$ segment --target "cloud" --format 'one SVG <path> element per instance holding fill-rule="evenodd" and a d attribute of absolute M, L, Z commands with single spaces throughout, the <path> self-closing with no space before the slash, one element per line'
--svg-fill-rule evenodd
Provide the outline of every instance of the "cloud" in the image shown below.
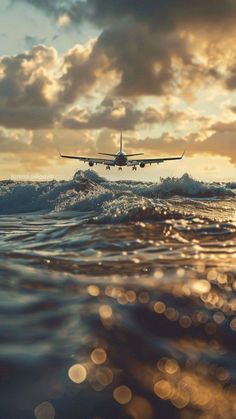
<path fill-rule="evenodd" d="M 97 154 L 96 142 L 93 136 L 87 131 L 82 131 L 78 134 L 76 131 L 70 132 L 66 129 L 60 130 L 27 130 L 19 129 L 11 130 L 0 128 L 0 140 L 1 160 L 3 157 L 3 163 L 9 155 L 11 157 L 11 161 L 14 163 L 11 167 L 13 174 L 15 171 L 15 165 L 19 161 L 24 171 L 34 170 L 40 171 L 52 165 L 60 165 L 67 164 L 65 160 L 60 158 L 58 151 L 58 148 L 65 152 L 69 152 L 73 151 L 74 153 Z"/>
<path fill-rule="evenodd" d="M 94 112 L 93 112 L 88 109 L 75 108 L 66 114 L 62 122 L 64 127 L 72 129 L 100 129 L 105 127 L 108 128 L 118 130 L 122 128 L 126 130 L 132 130 L 136 127 L 144 124 L 149 125 L 163 121 L 163 116 L 155 107 L 149 107 L 143 110 L 136 108 L 132 102 L 123 100 L 111 99 L 107 98 L 98 106 Z"/>
<path fill-rule="evenodd" d="M 0 59 L 0 125 L 13 128 L 26 128 L 31 129 L 46 128 L 52 126 L 57 118 L 59 109 L 56 99 L 55 90 L 57 87 L 53 76 L 51 73 L 57 61 L 57 53 L 55 49 L 46 47 L 41 44 L 32 48 L 30 52 L 26 52 L 12 57 L 5 56 Z"/>
<path fill-rule="evenodd" d="M 59 155 L 58 148 L 61 152 L 89 156 L 97 156 L 99 151 L 113 152 L 117 150 L 120 135 L 108 129 L 104 129 L 94 135 L 90 130 L 82 130 L 79 132 L 75 130 L 62 129 L 44 130 L 27 130 L 19 129 L 11 130 L 0 128 L 0 147 L 1 153 L 0 158 L 3 164 L 9 158 L 12 174 L 19 172 L 19 168 L 15 166 L 20 162 L 21 167 L 20 171 L 44 172 L 46 167 L 57 166 L 71 165 L 71 161 L 65 159 L 61 159 Z"/>
<path fill-rule="evenodd" d="M 122 128 L 125 130 L 132 130 L 144 127 L 150 127 L 156 124 L 172 123 L 181 124 L 189 122 L 191 119 L 194 123 L 198 118 L 194 113 L 187 110 L 184 112 L 179 112 L 171 110 L 169 106 L 162 106 L 159 108 L 153 106 L 149 106 L 145 108 L 139 107 L 135 101 L 126 100 L 121 98 L 111 98 L 107 97 L 103 101 L 94 111 L 89 108 L 81 108 L 75 107 L 65 114 L 62 119 L 62 126 L 65 128 L 81 130 L 82 129 L 100 129 L 105 128 L 119 130 Z"/>
<path fill-rule="evenodd" d="M 103 50 L 108 57 L 111 64 L 111 69 L 116 70 L 120 75 L 120 79 L 112 94 L 126 96 L 161 95 L 170 92 L 170 89 L 174 87 L 174 73 L 172 67 L 172 56 L 178 56 L 182 62 L 190 63 L 191 59 L 191 55 L 186 50 L 185 41 L 176 36 L 158 34 L 158 41 L 155 33 L 149 27 L 138 22 L 124 22 L 111 29 L 106 29 L 99 38 L 95 47 Z"/>
<path fill-rule="evenodd" d="M 33 47 L 30 51 L 14 56 L 5 56 L 0 58 L 0 125 L 9 128 L 21 128 L 32 129 L 49 128 L 54 127 L 56 122 L 60 121 L 60 116 L 63 111 L 78 98 L 88 94 L 96 85 L 99 81 L 100 74 L 103 70 L 105 63 L 102 56 L 97 57 L 92 51 L 91 43 L 85 46 L 77 45 L 60 57 L 55 48 L 38 45 Z"/>
<path fill-rule="evenodd" d="M 99 48 L 94 49 L 94 41 L 91 41 L 83 46 L 78 44 L 66 53 L 63 60 L 62 71 L 63 73 L 59 81 L 61 88 L 61 93 L 59 97 L 59 100 L 66 103 L 73 103 L 78 96 L 88 95 L 92 88 L 94 88 L 96 84 L 100 82 L 100 78 L 104 76 L 108 72 L 107 68 L 109 64 L 107 58 Z"/>
<path fill-rule="evenodd" d="M 57 20 L 64 16 L 68 16 L 73 27 L 79 27 L 81 23 L 88 21 L 103 30 L 90 53 L 90 58 L 79 68 L 82 74 L 87 70 L 91 84 L 96 77 L 97 71 L 104 77 L 104 65 L 100 63 L 107 57 L 106 71 L 115 71 L 119 76 L 113 94 L 128 96 L 157 95 L 164 95 L 170 92 L 175 92 L 183 95 L 190 100 L 200 84 L 218 82 L 222 79 L 226 86 L 231 89 L 235 88 L 235 80 L 234 71 L 225 82 L 222 72 L 222 57 L 226 50 L 231 51 L 233 39 L 232 32 L 234 30 L 236 13 L 236 2 L 231 0 L 222 0 L 189 2 L 189 0 L 147 0 L 143 1 L 129 0 L 70 0 L 66 2 L 59 0 L 14 0 L 23 1 L 42 9 Z M 68 71 L 69 79 L 75 78 L 73 72 L 78 66 L 71 53 L 71 66 Z M 68 87 L 70 98 L 72 89 L 65 76 L 65 83 Z M 228 61 L 233 61 L 232 54 Z M 219 49 L 221 58 L 219 61 Z"/>
<path fill-rule="evenodd" d="M 231 68 L 230 71 L 230 73 L 227 79 L 226 80 L 226 86 L 228 90 L 232 90 L 232 91 L 236 89 L 236 68 Z"/>
<path fill-rule="evenodd" d="M 165 133 L 158 138 L 154 138 L 148 137 L 142 140 L 132 137 L 127 138 L 126 146 L 131 150 L 135 149 L 139 151 L 147 150 L 145 151 L 151 155 L 157 154 L 158 155 L 162 154 L 173 155 L 173 154 L 180 155 L 185 148 L 187 151 L 187 157 L 202 155 L 227 157 L 232 164 L 236 165 L 236 122 L 232 123 L 220 123 L 212 125 L 210 129 L 213 133 L 209 135 L 203 140 L 201 138 L 201 133 L 197 132 L 189 134 L 182 138 L 174 138 L 170 133 Z"/>
<path fill-rule="evenodd" d="M 158 21 L 163 27 L 168 22 L 168 27 L 172 27 L 177 22 L 187 22 L 191 25 L 196 22 L 214 23 L 215 24 L 222 23 L 222 19 L 227 19 L 233 21 L 236 7 L 235 2 L 231 0 L 215 0 L 214 3 L 201 0 L 192 4 L 187 0 L 177 0 L 174 2 L 170 0 L 145 0 L 145 2 L 136 2 L 136 0 L 120 0 L 119 2 L 115 0 L 67 0 L 66 2 L 61 0 L 25 0 L 23 1 L 42 9 L 46 12 L 56 15 L 66 13 L 70 15 L 76 23 L 82 19 L 86 19 L 102 26 L 120 20 L 125 17 L 133 17 L 137 20 L 148 20 L 150 24 L 154 26 Z M 23 0 L 14 0 L 18 2 Z"/>
<path fill-rule="evenodd" d="M 60 16 L 59 17 L 57 22 L 60 27 L 64 27 L 69 25 L 71 21 L 70 17 L 66 14 L 64 14 Z"/>

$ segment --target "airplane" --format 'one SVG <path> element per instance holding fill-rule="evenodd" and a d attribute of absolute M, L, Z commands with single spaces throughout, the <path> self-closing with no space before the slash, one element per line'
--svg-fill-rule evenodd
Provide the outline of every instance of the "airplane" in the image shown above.
<path fill-rule="evenodd" d="M 185 154 L 185 150 L 182 155 L 178 157 L 157 158 L 139 159 L 129 159 L 130 157 L 134 157 L 143 155 L 145 153 L 127 154 L 123 151 L 123 133 L 121 129 L 120 142 L 120 150 L 116 154 L 104 153 L 97 153 L 105 156 L 113 157 L 113 159 L 106 159 L 87 157 L 76 156 L 68 155 L 62 155 L 59 150 L 60 157 L 64 158 L 73 159 L 77 159 L 85 163 L 86 161 L 89 165 L 91 167 L 98 164 L 106 165 L 106 169 L 110 171 L 110 167 L 118 166 L 119 170 L 122 170 L 122 167 L 126 166 L 128 167 L 132 167 L 132 170 L 136 171 L 138 166 L 143 169 L 147 164 L 153 165 L 151 164 L 158 164 L 162 163 L 166 161 L 175 160 L 181 160 Z"/>

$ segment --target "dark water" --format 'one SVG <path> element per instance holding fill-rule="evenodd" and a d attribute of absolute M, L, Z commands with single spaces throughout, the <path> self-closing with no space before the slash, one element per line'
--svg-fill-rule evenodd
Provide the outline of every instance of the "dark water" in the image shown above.
<path fill-rule="evenodd" d="M 100 178 L 93 172 L 85 172 L 69 182 L 21 183 L 4 181 L 0 183 L 0 299 L 0 388 L 1 392 L 0 419 L 124 419 L 170 419 L 227 419 L 236 418 L 236 226 L 235 185 L 204 184 L 193 180 L 186 175 L 179 179 L 166 179 L 157 184 L 147 184 L 127 182 L 109 182 Z"/>

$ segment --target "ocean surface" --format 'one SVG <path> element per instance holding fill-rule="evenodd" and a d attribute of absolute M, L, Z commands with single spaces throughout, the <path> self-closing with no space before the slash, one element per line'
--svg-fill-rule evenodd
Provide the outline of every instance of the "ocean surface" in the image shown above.
<path fill-rule="evenodd" d="M 0 181 L 0 419 L 233 419 L 236 415 L 236 183 L 208 184 L 195 180 L 186 174 L 179 178 L 162 179 L 159 184 L 126 181 L 110 182 L 92 171 L 78 172 L 71 181 L 29 182 Z"/>

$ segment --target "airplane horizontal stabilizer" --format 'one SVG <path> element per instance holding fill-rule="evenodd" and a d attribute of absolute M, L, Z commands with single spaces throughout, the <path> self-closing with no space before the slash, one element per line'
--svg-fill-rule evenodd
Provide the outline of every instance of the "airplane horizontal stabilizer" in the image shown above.
<path fill-rule="evenodd" d="M 144 153 L 137 153 L 135 154 L 126 154 L 126 157 L 130 157 L 137 156 L 144 155 Z"/>
<path fill-rule="evenodd" d="M 115 154 L 105 153 L 101 153 L 101 152 L 97 154 L 102 155 L 103 155 L 115 157 L 117 155 Z"/>

